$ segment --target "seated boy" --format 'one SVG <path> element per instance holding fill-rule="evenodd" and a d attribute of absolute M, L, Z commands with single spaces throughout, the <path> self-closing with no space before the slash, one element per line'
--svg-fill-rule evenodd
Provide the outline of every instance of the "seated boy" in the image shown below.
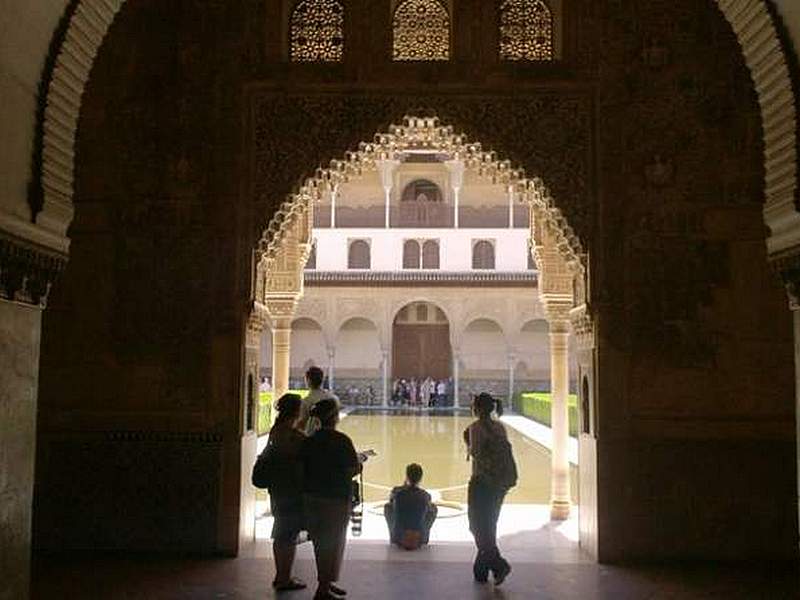
<path fill-rule="evenodd" d="M 422 467 L 415 463 L 407 465 L 406 472 L 406 481 L 404 485 L 393 488 L 389 501 L 384 507 L 384 514 L 389 530 L 391 542 L 409 550 L 417 549 L 420 545 L 428 543 L 430 530 L 437 515 L 437 507 L 432 503 L 430 494 L 419 486 L 423 473 Z"/>

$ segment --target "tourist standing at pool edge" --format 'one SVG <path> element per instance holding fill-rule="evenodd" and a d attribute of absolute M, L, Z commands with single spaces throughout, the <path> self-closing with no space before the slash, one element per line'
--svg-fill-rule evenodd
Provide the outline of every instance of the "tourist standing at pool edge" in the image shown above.
<path fill-rule="evenodd" d="M 324 399 L 331 399 L 335 401 L 338 409 L 340 407 L 340 403 L 337 397 L 331 392 L 322 387 L 325 377 L 322 369 L 316 366 L 312 366 L 306 371 L 305 378 L 309 390 L 309 394 L 303 399 L 300 421 L 300 428 L 303 429 L 308 436 L 312 435 L 319 429 L 320 425 L 318 420 L 310 415 L 314 406 L 320 401 Z"/>
<path fill-rule="evenodd" d="M 474 536 L 477 552 L 473 567 L 474 579 L 481 584 L 487 582 L 489 574 L 493 575 L 495 585 L 500 585 L 511 571 L 511 565 L 501 556 L 497 543 L 497 524 L 504 498 L 509 489 L 516 485 L 517 471 L 504 425 L 491 416 L 497 403 L 489 393 L 482 393 L 473 399 L 472 411 L 478 419 L 464 430 L 464 439 L 468 449 L 468 458 L 472 458 L 472 474 L 468 488 L 468 515 L 470 530 Z"/>
<path fill-rule="evenodd" d="M 320 429 L 304 441 L 301 453 L 304 470 L 304 500 L 309 534 L 313 543 L 318 575 L 318 587 L 314 600 L 332 600 L 347 593 L 335 583 L 339 578 L 346 540 L 347 527 L 352 510 L 353 494 L 352 478 L 361 470 L 361 465 L 351 439 L 345 434 L 335 430 L 339 417 L 339 408 L 335 399 L 328 398 L 318 401 L 311 411 L 311 417 L 319 419 Z"/>

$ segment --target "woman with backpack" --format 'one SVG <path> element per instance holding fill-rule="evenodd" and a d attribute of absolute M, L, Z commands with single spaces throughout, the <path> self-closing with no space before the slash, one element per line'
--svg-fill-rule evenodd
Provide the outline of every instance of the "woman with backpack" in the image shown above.
<path fill-rule="evenodd" d="M 263 454 L 269 454 L 269 489 L 271 509 L 274 519 L 272 534 L 276 575 L 272 585 L 276 591 L 292 591 L 306 588 L 306 584 L 291 575 L 298 535 L 305 527 L 302 492 L 303 482 L 303 474 L 300 453 L 304 441 L 306 437 L 297 427 L 301 412 L 302 400 L 298 394 L 286 393 L 275 403 L 278 415 L 274 424 L 270 431 L 268 444 Z"/>
<path fill-rule="evenodd" d="M 491 416 L 497 404 L 491 395 L 484 392 L 474 398 L 472 408 L 477 420 L 464 430 L 464 438 L 468 451 L 468 459 L 472 458 L 472 474 L 468 488 L 468 515 L 470 530 L 474 536 L 477 552 L 473 567 L 474 579 L 482 584 L 488 581 L 488 575 L 492 573 L 495 585 L 500 585 L 511 572 L 511 565 L 501 556 L 497 543 L 497 524 L 504 498 L 508 490 L 516 484 L 517 472 L 506 431 L 503 425 Z"/>

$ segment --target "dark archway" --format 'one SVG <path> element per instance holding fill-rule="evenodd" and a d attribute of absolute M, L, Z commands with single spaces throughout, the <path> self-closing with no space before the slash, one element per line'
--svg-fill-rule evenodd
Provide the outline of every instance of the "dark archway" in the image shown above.
<path fill-rule="evenodd" d="M 431 377 L 437 380 L 449 379 L 452 372 L 452 353 L 450 341 L 450 324 L 444 312 L 437 305 L 427 302 L 414 302 L 402 308 L 395 317 L 393 324 L 392 341 L 392 376 L 394 380 L 414 378 L 418 379 Z"/>

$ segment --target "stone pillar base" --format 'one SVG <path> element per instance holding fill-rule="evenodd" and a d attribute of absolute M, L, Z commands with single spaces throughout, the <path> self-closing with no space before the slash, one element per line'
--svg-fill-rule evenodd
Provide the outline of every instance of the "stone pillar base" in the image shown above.
<path fill-rule="evenodd" d="M 571 508 L 571 503 L 557 500 L 553 500 L 551 503 L 551 520 L 558 521 L 563 521 L 569 519 Z"/>

